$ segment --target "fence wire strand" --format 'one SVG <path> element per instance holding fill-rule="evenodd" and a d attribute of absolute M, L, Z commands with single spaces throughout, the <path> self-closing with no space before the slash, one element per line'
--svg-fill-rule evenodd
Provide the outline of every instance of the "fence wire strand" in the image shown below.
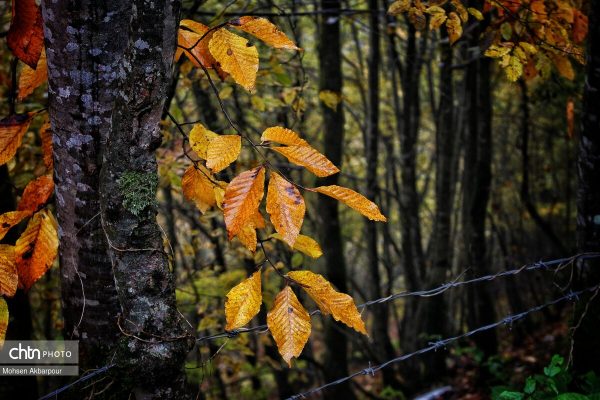
<path fill-rule="evenodd" d="M 392 364 L 400 362 L 415 356 L 439 349 L 451 343 L 471 336 L 480 332 L 489 330 L 504 325 L 509 325 L 525 317 L 530 314 L 566 300 L 578 300 L 578 296 L 584 293 L 600 290 L 600 284 L 586 289 L 568 293 L 559 298 L 517 314 L 510 315 L 497 322 L 487 325 L 459 335 L 432 342 L 428 346 L 411 353 L 397 357 L 375 366 L 371 366 L 321 386 L 288 398 L 288 400 L 302 399 L 325 389 L 342 383 L 362 375 L 373 375 L 380 370 Z M 583 253 L 572 256 L 548 261 L 539 261 L 521 266 L 522 267 L 465 280 L 460 280 L 464 273 L 460 275 L 454 280 L 428 290 L 410 291 L 401 292 L 382 298 L 368 301 L 358 306 L 360 310 L 376 304 L 381 304 L 405 297 L 429 297 L 441 294 L 450 289 L 470 284 L 487 281 L 492 281 L 498 278 L 516 275 L 524 271 L 543 270 L 553 270 L 557 272 L 579 260 L 599 258 L 600 253 Z M 57 399 L 60 394 L 80 383 L 91 379 L 110 370 L 116 364 L 110 364 L 85 374 L 78 379 L 43 396 L 39 400 Z M 232 338 L 244 333 L 264 333 L 269 331 L 267 325 L 260 325 L 249 328 L 241 328 L 201 337 L 196 340 L 197 343 L 224 338 Z M 313 310 L 310 315 L 321 314 L 320 310 Z"/>
<path fill-rule="evenodd" d="M 316 393 L 328 388 L 345 382 L 362 375 L 370 375 L 374 376 L 375 373 L 392 364 L 401 362 L 418 355 L 430 352 L 445 347 L 449 344 L 469 337 L 481 332 L 489 330 L 505 325 L 509 325 L 522 319 L 531 314 L 566 300 L 573 300 L 577 301 L 579 296 L 587 292 L 593 292 L 600 289 L 600 285 L 596 285 L 582 290 L 571 292 L 553 300 L 520 313 L 510 315 L 496 322 L 475 329 L 456 336 L 450 337 L 433 342 L 430 342 L 429 346 L 420 349 L 389 360 L 378 365 L 370 366 L 339 379 L 325 384 L 316 388 L 294 395 L 285 400 L 291 400 L 304 399 Z"/>

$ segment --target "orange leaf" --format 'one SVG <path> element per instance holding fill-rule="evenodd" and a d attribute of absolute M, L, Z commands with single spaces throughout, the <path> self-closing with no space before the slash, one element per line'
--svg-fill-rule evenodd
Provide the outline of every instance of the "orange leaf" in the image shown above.
<path fill-rule="evenodd" d="M 17 210 L 35 212 L 46 203 L 54 191 L 54 183 L 51 175 L 44 175 L 28 183 L 18 204 Z"/>
<path fill-rule="evenodd" d="M 261 279 L 261 273 L 259 269 L 251 277 L 244 280 L 229 291 L 226 296 L 225 308 L 225 312 L 227 324 L 225 330 L 230 331 L 242 327 L 248 323 L 260 310 L 262 302 Z"/>
<path fill-rule="evenodd" d="M 231 181 L 225 190 L 224 207 L 224 217 L 228 235 L 230 240 L 239 233 L 248 220 L 254 216 L 264 195 L 264 185 L 265 171 L 264 167 L 260 166 L 240 174 Z"/>
<path fill-rule="evenodd" d="M 48 171 L 51 171 L 53 168 L 53 154 L 52 135 L 50 121 L 46 120 L 40 129 L 40 132 L 39 132 L 42 145 L 43 159 L 45 165 Z"/>
<path fill-rule="evenodd" d="M 567 128 L 567 133 L 569 138 L 572 139 L 574 136 L 575 122 L 574 107 L 574 103 L 573 99 L 569 98 L 567 102 L 566 110 Z"/>
<path fill-rule="evenodd" d="M 267 315 L 267 324 L 276 343 L 279 351 L 283 359 L 287 362 L 289 367 L 291 367 L 291 359 L 300 355 L 310 335 L 311 329 L 311 323 L 309 314 L 299 301 L 291 288 L 287 286 L 276 296 L 272 310 Z"/>
<path fill-rule="evenodd" d="M 229 23 L 236 28 L 251 34 L 271 46 L 277 48 L 291 49 L 298 50 L 299 48 L 280 30 L 276 26 L 266 19 L 264 18 L 248 16 L 243 16 Z"/>
<path fill-rule="evenodd" d="M 208 50 L 208 43 L 212 34 L 209 34 L 205 37 L 201 34 L 179 28 L 178 35 L 178 46 L 175 57 L 177 61 L 181 54 L 185 54 L 188 58 L 196 67 L 200 67 L 200 64 L 207 68 L 213 68 L 216 62 Z"/>
<path fill-rule="evenodd" d="M 35 69 L 42 51 L 44 38 L 43 31 L 43 23 L 41 11 L 35 0 L 13 0 L 12 17 L 10 28 L 8 32 L 7 39 L 8 46 L 17 57 L 32 68 Z"/>
<path fill-rule="evenodd" d="M 285 145 L 297 145 L 308 146 L 308 144 L 305 140 L 301 139 L 299 135 L 292 130 L 277 126 L 268 128 L 264 131 L 261 137 L 261 142 L 266 142 L 266 141 L 279 143 Z"/>
<path fill-rule="evenodd" d="M 288 146 L 284 147 L 272 147 L 273 150 L 283 155 L 291 162 L 298 165 L 303 166 L 318 177 L 326 177 L 338 173 L 339 169 L 327 158 L 315 149 L 310 146 Z"/>
<path fill-rule="evenodd" d="M 12 298 L 16 292 L 18 284 L 18 278 L 14 248 L 14 246 L 4 244 L 0 244 L 0 295 L 4 295 Z"/>
<path fill-rule="evenodd" d="M 572 33 L 573 37 L 573 41 L 577 44 L 582 43 L 587 35 L 588 31 L 588 18 L 585 14 L 578 10 L 574 9 L 574 20 Z"/>
<path fill-rule="evenodd" d="M 323 314 L 331 314 L 334 319 L 343 323 L 361 333 L 367 335 L 366 328 L 356 307 L 353 300 L 349 295 L 336 291 L 332 286 L 322 275 L 316 274 L 310 271 L 293 271 L 287 274 L 292 279 L 301 284 L 303 288 L 315 302 Z"/>
<path fill-rule="evenodd" d="M 31 114 L 16 114 L 0 120 L 0 165 L 3 165 L 13 158 L 21 144 L 22 139 L 29 127 L 31 120 Z"/>
<path fill-rule="evenodd" d="M 42 210 L 34 215 L 32 219 L 30 220 L 26 229 L 16 243 L 15 250 L 16 259 L 19 278 L 19 287 L 29 290 L 34 283 L 51 267 L 53 262 L 57 255 L 58 248 L 57 225 L 56 221 L 50 212 L 46 210 Z"/>
<path fill-rule="evenodd" d="M 305 203 L 303 198 L 298 189 L 292 184 L 275 172 L 271 172 L 268 188 L 266 209 L 270 216 L 271 221 L 277 232 L 282 235 L 284 241 L 293 247 L 298 236 L 303 222 L 305 211 Z"/>
<path fill-rule="evenodd" d="M 35 69 L 33 69 L 27 65 L 21 70 L 18 83 L 18 100 L 21 101 L 30 94 L 38 87 L 47 80 L 47 68 L 45 51 L 42 52 Z"/>
<path fill-rule="evenodd" d="M 241 137 L 238 135 L 220 135 L 209 141 L 207 151 L 206 166 L 211 169 L 215 173 L 220 172 L 237 159 L 241 150 Z"/>
<path fill-rule="evenodd" d="M 462 26 L 460 18 L 456 12 L 450 12 L 446 21 L 446 26 L 450 43 L 450 44 L 454 44 L 462 35 Z"/>
<path fill-rule="evenodd" d="M 25 218 L 31 215 L 33 213 L 30 211 L 12 211 L 0 215 L 0 240 L 3 239 L 7 232 L 14 226 L 18 224 Z"/>
<path fill-rule="evenodd" d="M 386 217 L 382 215 L 376 204 L 372 202 L 362 195 L 350 189 L 335 185 L 331 185 L 329 186 L 323 186 L 315 188 L 314 191 L 327 195 L 340 201 L 359 212 L 363 215 L 371 220 L 386 222 L 387 221 Z"/>
<path fill-rule="evenodd" d="M 237 236 L 241 243 L 250 251 L 254 253 L 256 251 L 257 241 L 256 229 L 265 227 L 265 223 L 264 219 L 258 209 L 253 218 L 252 217 L 240 231 Z"/>
<path fill-rule="evenodd" d="M 0 297 L 0 350 L 3 347 L 5 339 L 6 332 L 8 324 L 9 315 L 8 308 L 7 304 L 3 297 Z"/>
<path fill-rule="evenodd" d="M 575 77 L 575 72 L 569 59 L 565 56 L 557 55 L 553 55 L 552 59 L 556 68 L 560 75 L 569 80 L 573 80 Z"/>
<path fill-rule="evenodd" d="M 216 189 L 222 189 L 207 177 L 211 176 L 210 172 L 201 166 L 196 167 L 193 165 L 186 170 L 182 179 L 182 188 L 184 196 L 195 204 L 198 209 L 203 213 L 211 207 L 215 206 L 217 204 L 216 193 Z"/>

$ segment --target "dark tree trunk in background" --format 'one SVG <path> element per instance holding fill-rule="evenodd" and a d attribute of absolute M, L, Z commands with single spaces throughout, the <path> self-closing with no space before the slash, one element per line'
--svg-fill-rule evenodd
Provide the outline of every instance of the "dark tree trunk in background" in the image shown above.
<path fill-rule="evenodd" d="M 118 336 L 116 316 L 119 309 L 107 244 L 100 222 L 99 177 L 102 162 L 101 148 L 111 127 L 112 100 L 117 91 L 118 65 L 128 30 L 129 8 L 119 2 L 67 1 L 42 1 L 49 73 L 49 111 L 52 125 L 55 175 L 55 190 L 59 231 L 59 249 L 63 311 L 66 339 L 80 340 L 80 365 L 84 368 L 96 368 L 105 365 L 106 359 Z"/>
<path fill-rule="evenodd" d="M 319 89 L 331 91 L 342 96 L 342 82 L 340 28 L 340 19 L 339 10 L 341 6 L 341 2 L 337 0 L 321 0 L 321 9 L 331 11 L 322 15 L 320 23 L 319 42 L 320 82 Z M 343 292 L 347 292 L 346 267 L 338 209 L 338 202 L 330 198 L 321 198 L 318 204 L 318 213 L 321 220 L 319 227 L 319 234 L 324 254 L 326 274 L 331 283 Z M 347 345 L 347 335 L 335 321 L 328 319 L 324 321 L 325 329 L 324 377 L 326 381 L 333 381 L 348 374 Z M 336 165 L 341 168 L 344 138 L 344 120 L 343 103 L 338 104 L 335 110 L 322 103 L 321 108 L 323 117 L 324 147 L 324 154 Z M 349 382 L 332 387 L 330 394 L 333 398 L 348 399 L 353 399 L 354 395 Z M 339 173 L 321 180 L 320 185 L 337 185 Z"/>
<path fill-rule="evenodd" d="M 450 245 L 451 227 L 451 216 L 454 205 L 454 181 L 455 175 L 453 171 L 456 130 L 454 124 L 454 93 L 452 68 L 453 50 L 449 43 L 445 42 L 441 46 L 440 87 L 440 99 L 438 108 L 439 112 L 436 130 L 436 174 L 434 223 L 432 236 L 433 244 L 432 262 L 427 272 L 427 287 L 433 287 L 441 284 L 446 281 L 446 277 L 451 267 L 451 260 L 452 254 Z M 431 298 L 419 299 L 419 317 L 417 322 L 422 326 L 421 331 L 429 336 L 443 337 L 449 335 L 445 296 L 435 296 Z M 434 352 L 424 356 L 425 368 L 423 379 L 426 383 L 432 379 L 444 369 L 445 354 L 441 352 Z"/>
<path fill-rule="evenodd" d="M 369 105 L 365 148 L 367 169 L 366 176 L 366 197 L 375 202 L 378 192 L 377 174 L 378 158 L 379 128 L 379 75 L 379 70 L 381 62 L 380 45 L 381 31 L 379 25 L 379 0 L 369 0 L 369 7 L 369 43 L 368 66 L 368 101 Z M 394 352 L 388 332 L 388 309 L 385 305 L 380 307 L 373 307 L 372 314 L 373 318 L 372 341 L 377 362 L 381 362 L 393 357 Z M 367 243 L 367 260 L 370 277 L 370 286 L 369 295 L 372 300 L 382 297 L 382 292 L 381 288 L 382 280 L 379 268 L 377 229 L 376 222 L 365 221 L 365 239 Z M 382 371 L 385 386 L 397 386 L 392 368 L 387 368 Z"/>
<path fill-rule="evenodd" d="M 120 333 L 113 376 L 119 389 L 131 390 L 137 399 L 185 399 L 183 364 L 189 346 L 186 333 L 175 305 L 174 286 L 156 217 L 156 188 L 158 180 L 154 151 L 161 143 L 159 126 L 166 94 L 172 75 L 172 61 L 175 48 L 179 7 L 179 1 L 142 0 L 98 2 L 54 0 L 43 2 L 50 91 L 50 112 L 56 155 L 57 200 L 61 235 L 61 255 L 65 312 L 79 339 L 92 350 L 100 349 L 94 363 L 100 362 L 107 347 L 115 344 L 116 333 Z M 84 297 L 77 289 L 81 279 L 85 279 L 85 308 L 86 332 L 78 322 Z M 91 311 L 89 305 L 99 305 Z"/>
<path fill-rule="evenodd" d="M 473 277 L 489 273 L 489 264 L 486 258 L 486 238 L 485 233 L 487 204 L 490 196 L 491 174 L 491 139 L 492 125 L 490 59 L 485 56 L 471 62 L 466 71 L 466 89 L 468 94 L 467 125 L 465 145 L 463 191 L 463 222 L 464 258 L 469 268 L 468 275 Z M 486 285 L 470 285 L 467 289 L 468 316 L 467 321 L 468 327 L 472 329 L 495 321 L 495 308 L 490 294 Z M 474 337 L 476 343 L 487 356 L 493 354 L 497 347 L 497 338 L 494 330 L 490 330 Z M 483 27 L 479 27 L 473 31 L 470 41 L 471 47 L 478 47 L 479 37 Z"/>
<path fill-rule="evenodd" d="M 589 16 L 588 52 L 582 112 L 581 133 L 579 144 L 577 210 L 577 234 L 578 248 L 580 252 L 600 252 L 600 95 L 600 2 L 591 0 Z M 580 327 L 575 331 L 574 366 L 580 372 L 585 372 L 593 370 L 600 374 L 600 347 L 598 343 L 598 328 L 600 324 L 600 295 L 597 295 L 590 305 Z M 598 259 L 584 261 L 585 267 L 581 272 L 580 286 L 587 287 L 600 283 L 600 263 Z M 578 315 L 584 312 L 585 300 L 580 307 Z"/>

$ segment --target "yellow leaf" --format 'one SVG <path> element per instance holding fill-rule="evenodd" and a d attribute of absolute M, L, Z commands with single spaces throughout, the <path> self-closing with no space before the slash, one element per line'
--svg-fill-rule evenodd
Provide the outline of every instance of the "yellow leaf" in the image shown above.
<path fill-rule="evenodd" d="M 417 30 L 421 30 L 425 28 L 426 24 L 426 18 L 421 8 L 413 7 L 411 7 L 408 12 L 408 18 L 409 20 L 414 26 Z"/>
<path fill-rule="evenodd" d="M 569 80 L 573 80 L 575 77 L 575 73 L 571 63 L 569 59 L 565 56 L 555 55 L 552 59 L 556 68 L 560 75 Z"/>
<path fill-rule="evenodd" d="M 523 66 L 521 62 L 517 56 L 514 55 L 510 57 L 508 64 L 505 68 L 505 71 L 509 80 L 513 82 L 517 81 L 521 76 L 523 72 Z"/>
<path fill-rule="evenodd" d="M 461 21 L 458 15 L 454 12 L 449 12 L 448 18 L 446 22 L 446 26 L 450 43 L 453 44 L 461 37 L 462 33 L 462 28 Z"/>
<path fill-rule="evenodd" d="M 32 219 L 30 220 L 26 229 L 16 243 L 15 248 L 16 260 L 19 278 L 19 287 L 29 290 L 34 283 L 50 268 L 57 254 L 58 247 L 57 224 L 52 214 L 46 210 L 42 210 L 34 215 Z"/>
<path fill-rule="evenodd" d="M 426 9 L 426 13 L 430 14 L 429 29 L 434 30 L 438 29 L 447 19 L 446 13 L 444 9 L 438 6 L 432 6 Z"/>
<path fill-rule="evenodd" d="M 207 159 L 207 153 L 209 142 L 220 135 L 211 131 L 199 123 L 196 123 L 188 135 L 189 142 L 191 147 L 197 155 L 201 158 L 205 160 Z"/>
<path fill-rule="evenodd" d="M 12 211 L 0 215 L 0 240 L 3 239 L 7 232 L 14 226 L 18 224 L 25 218 L 31 215 L 33 213 L 30 211 Z"/>
<path fill-rule="evenodd" d="M 251 218 L 241 230 L 237 236 L 241 243 L 250 251 L 254 253 L 256 251 L 257 241 L 256 228 L 265 228 L 265 223 L 264 219 L 258 209 L 253 218 Z"/>
<path fill-rule="evenodd" d="M 499 58 L 509 54 L 513 46 L 511 42 L 510 44 L 505 45 L 498 45 L 492 44 L 484 53 L 485 56 L 492 58 Z"/>
<path fill-rule="evenodd" d="M 467 22 L 469 13 L 462 3 L 461 0 L 452 0 L 451 3 L 452 5 L 455 9 L 459 16 L 461 21 L 463 22 Z"/>
<path fill-rule="evenodd" d="M 341 94 L 330 90 L 324 90 L 319 92 L 319 99 L 328 107 L 337 112 L 337 108 L 340 103 L 341 103 L 342 99 L 342 98 Z"/>
<path fill-rule="evenodd" d="M 287 286 L 276 296 L 272 310 L 267 314 L 267 324 L 276 343 L 280 354 L 291 368 L 291 359 L 300 355 L 310 335 L 311 327 L 310 317 L 308 313 L 298 300 L 291 287 Z"/>
<path fill-rule="evenodd" d="M 219 29 L 213 33 L 209 43 L 210 52 L 223 70 L 231 75 L 236 82 L 249 91 L 254 89 L 259 62 L 258 53 L 256 47 L 252 45 L 244 38 L 232 33 L 225 29 Z"/>
<path fill-rule="evenodd" d="M 54 184 L 52 176 L 48 174 L 49 175 L 44 175 L 34 180 L 29 182 L 25 188 L 17 207 L 17 211 L 24 211 L 35 212 L 45 204 L 53 193 L 54 191 Z"/>
<path fill-rule="evenodd" d="M 214 68 L 216 62 L 208 48 L 208 44 L 212 36 L 212 32 L 205 36 L 201 34 L 183 29 L 179 29 L 178 34 L 178 46 L 175 55 L 175 59 L 179 60 L 181 54 L 185 54 L 195 67 L 203 66 L 207 68 Z"/>
<path fill-rule="evenodd" d="M 222 171 L 224 169 L 237 159 L 241 150 L 241 137 L 238 135 L 220 135 L 209 141 L 207 152 L 206 165 L 215 173 Z"/>
<path fill-rule="evenodd" d="M 38 61 L 35 70 L 27 65 L 24 66 L 19 76 L 18 87 L 18 100 L 21 101 L 30 94 L 38 87 L 47 80 L 47 69 L 45 52 L 42 48 L 42 52 Z"/>
<path fill-rule="evenodd" d="M 409 9 L 411 4 L 411 0 L 397 0 L 390 5 L 387 12 L 391 15 L 394 16 L 405 12 Z"/>
<path fill-rule="evenodd" d="M 313 239 L 308 236 L 302 235 L 298 235 L 294 244 L 293 249 L 297 250 L 313 258 L 319 258 L 323 254 L 321 249 L 318 243 Z M 277 233 L 270 235 L 270 237 L 279 240 L 284 241 L 283 237 L 280 234 Z"/>
<path fill-rule="evenodd" d="M 180 27 L 184 27 L 198 34 L 202 35 L 207 34 L 205 33 L 209 31 L 209 27 L 199 22 L 188 19 L 184 19 L 180 21 Z"/>
<path fill-rule="evenodd" d="M 14 246 L 4 244 L 0 244 L 0 295 L 4 295 L 10 297 L 14 296 L 16 292 L 18 284 L 18 277 L 14 250 Z"/>
<path fill-rule="evenodd" d="M 482 21 L 484 18 L 481 12 L 477 9 L 472 7 L 468 7 L 467 9 L 469 13 L 470 14 L 479 21 Z"/>
<path fill-rule="evenodd" d="M 215 190 L 218 186 L 213 183 L 209 178 L 210 172 L 200 165 L 196 167 L 193 165 L 186 170 L 182 179 L 182 188 L 184 196 L 195 204 L 198 209 L 203 213 L 208 209 L 216 205 L 216 199 Z"/>
<path fill-rule="evenodd" d="M 279 143 L 285 145 L 309 145 L 306 141 L 300 138 L 298 134 L 292 130 L 285 128 L 277 126 L 268 128 L 264 131 L 261 137 L 261 142 L 274 142 Z"/>
<path fill-rule="evenodd" d="M 225 305 L 226 329 L 228 331 L 234 330 L 244 326 L 259 312 L 262 302 L 261 279 L 261 273 L 259 269 L 250 277 L 246 279 L 234 287 L 227 293 Z"/>
<path fill-rule="evenodd" d="M 298 50 L 299 48 L 280 30 L 276 26 L 266 19 L 264 18 L 248 16 L 243 16 L 229 24 L 236 28 L 251 34 L 262 41 L 271 46 L 277 48 L 291 49 Z"/>
<path fill-rule="evenodd" d="M 260 166 L 251 170 L 241 173 L 230 182 L 225 190 L 224 207 L 224 217 L 229 239 L 231 239 L 239 233 L 248 220 L 254 216 L 264 195 L 264 185 L 265 171 L 264 167 Z"/>
<path fill-rule="evenodd" d="M 350 189 L 335 185 L 328 186 L 321 186 L 314 189 L 314 191 L 327 195 L 340 201 L 352 208 L 371 220 L 386 222 L 387 221 L 386 217 L 382 215 L 376 204 L 372 202 L 362 195 Z"/>
<path fill-rule="evenodd" d="M 0 120 L 0 165 L 3 165 L 13 158 L 21 144 L 22 139 L 29 127 L 31 120 L 31 114 L 16 114 Z"/>
<path fill-rule="evenodd" d="M 328 159 L 314 148 L 308 145 L 302 146 L 271 147 L 273 150 L 283 155 L 291 162 L 298 165 L 303 166 L 318 177 L 326 177 L 338 173 L 339 169 Z"/>
<path fill-rule="evenodd" d="M 0 297 L 0 349 L 2 349 L 4 344 L 6 332 L 8 324 L 9 315 L 8 308 L 7 304 L 4 298 Z"/>
<path fill-rule="evenodd" d="M 322 275 L 316 274 L 310 271 L 293 271 L 287 274 L 293 280 L 301 284 L 303 288 L 315 302 L 323 314 L 331 314 L 334 319 L 343 323 L 361 333 L 367 335 L 366 327 L 351 296 L 337 291 L 332 286 Z"/>
<path fill-rule="evenodd" d="M 305 203 L 303 198 L 296 186 L 286 180 L 282 176 L 272 171 L 270 175 L 270 180 L 268 188 L 266 209 L 270 216 L 271 221 L 277 232 L 282 235 L 284 241 L 293 247 L 302 225 L 305 212 Z"/>

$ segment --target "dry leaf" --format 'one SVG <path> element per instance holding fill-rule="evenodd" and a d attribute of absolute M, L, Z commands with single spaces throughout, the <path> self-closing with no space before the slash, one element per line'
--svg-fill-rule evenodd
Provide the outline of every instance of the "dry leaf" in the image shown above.
<path fill-rule="evenodd" d="M 0 297 L 0 349 L 2 349 L 4 344 L 6 332 L 7 329 L 9 316 L 7 304 L 3 297 Z"/>
<path fill-rule="evenodd" d="M 265 223 L 264 219 L 258 209 L 253 218 L 252 218 L 246 223 L 237 236 L 241 243 L 250 251 L 254 253 L 256 251 L 257 243 L 257 238 L 256 229 L 260 229 L 265 228 Z"/>
<path fill-rule="evenodd" d="M 261 273 L 259 269 L 254 274 L 237 285 L 228 292 L 226 296 L 225 309 L 225 314 L 227 323 L 225 329 L 228 331 L 234 330 L 244 326 L 259 312 L 262 301 L 261 278 Z"/>
<path fill-rule="evenodd" d="M 308 146 L 308 144 L 305 140 L 301 139 L 297 133 L 292 130 L 285 128 L 277 126 L 268 128 L 264 131 L 261 137 L 261 142 L 274 142 L 285 145 L 295 145 Z"/>
<path fill-rule="evenodd" d="M 356 306 L 353 300 L 349 295 L 336 291 L 332 286 L 322 275 L 316 274 L 310 271 L 293 271 L 287 274 L 292 279 L 301 284 L 303 288 L 315 302 L 323 314 L 331 314 L 334 319 L 343 323 L 361 333 L 367 335 L 366 329 Z"/>
<path fill-rule="evenodd" d="M 291 287 L 287 286 L 276 296 L 272 310 L 267 314 L 267 324 L 276 343 L 280 354 L 291 368 L 291 359 L 300 355 L 310 335 L 311 327 L 310 317 L 308 313 L 298 300 Z"/>
<path fill-rule="evenodd" d="M 451 45 L 455 43 L 462 35 L 462 27 L 461 20 L 457 13 L 454 12 L 450 12 L 446 21 L 446 26 L 450 43 Z"/>
<path fill-rule="evenodd" d="M 25 188 L 17 207 L 17 211 L 26 211 L 35 212 L 45 205 L 48 200 L 54 192 L 54 183 L 51 175 L 43 175 L 34 180 L 29 182 Z"/>
<path fill-rule="evenodd" d="M 241 137 L 238 135 L 220 135 L 209 141 L 208 147 L 207 149 L 206 166 L 211 169 L 214 173 L 218 173 L 224 169 L 237 159 L 241 151 Z"/>
<path fill-rule="evenodd" d="M 387 221 L 386 217 L 382 215 L 376 204 L 372 202 L 362 195 L 350 189 L 335 185 L 328 186 L 321 186 L 314 189 L 314 191 L 327 195 L 340 201 L 352 208 L 371 220 L 386 222 Z"/>
<path fill-rule="evenodd" d="M 207 177 L 210 176 L 210 172 L 201 166 L 196 167 L 193 165 L 186 170 L 182 179 L 182 188 L 184 196 L 195 204 L 198 209 L 203 213 L 207 211 L 211 207 L 215 206 L 217 202 L 215 192 L 216 185 Z"/>
<path fill-rule="evenodd" d="M 11 297 L 13 297 L 16 292 L 18 284 L 18 278 L 14 248 L 14 246 L 4 244 L 0 244 L 0 295 Z"/>
<path fill-rule="evenodd" d="M 15 247 L 15 251 L 19 280 L 19 287 L 29 290 L 34 283 L 50 268 L 57 255 L 58 248 L 57 225 L 56 221 L 50 212 L 46 210 L 42 210 L 34 215 L 32 219 L 30 220 L 26 229 L 16 243 Z"/>
<path fill-rule="evenodd" d="M 0 215 L 0 240 L 3 239 L 7 232 L 14 226 L 20 223 L 24 219 L 33 213 L 30 211 L 11 211 Z"/>
<path fill-rule="evenodd" d="M 252 35 L 273 47 L 278 48 L 298 50 L 299 48 L 286 35 L 267 19 L 259 17 L 243 16 L 231 22 L 230 25 L 236 28 L 246 32 Z"/>
<path fill-rule="evenodd" d="M 50 121 L 46 120 L 40 129 L 40 132 L 39 132 L 42 145 L 43 159 L 45 165 L 47 170 L 50 171 L 53 169 L 53 152 L 52 137 Z"/>
<path fill-rule="evenodd" d="M 22 139 L 29 127 L 31 120 L 31 114 L 16 114 L 0 120 L 0 165 L 5 164 L 13 158 L 21 144 Z"/>
<path fill-rule="evenodd" d="M 32 68 L 36 68 L 39 59 L 44 45 L 43 22 L 41 10 L 35 0 L 13 0 L 12 18 L 10 27 L 7 36 L 7 44 L 14 54 L 22 61 Z"/>
<path fill-rule="evenodd" d="M 224 217 L 229 239 L 231 239 L 239 233 L 248 220 L 254 216 L 264 195 L 264 187 L 265 171 L 264 167 L 260 166 L 251 170 L 241 173 L 230 182 L 225 190 L 224 209 Z"/>
<path fill-rule="evenodd" d="M 199 157 L 205 160 L 207 159 L 207 153 L 209 142 L 220 135 L 216 133 L 211 131 L 199 123 L 196 123 L 188 135 L 190 146 Z"/>
<path fill-rule="evenodd" d="M 210 52 L 223 70 L 231 75 L 234 80 L 248 91 L 254 90 L 259 63 L 258 53 L 256 47 L 250 44 L 246 39 L 231 32 L 225 29 L 219 29 L 213 33 L 209 43 Z"/>
<path fill-rule="evenodd" d="M 18 100 L 21 101 L 30 94 L 38 87 L 47 80 L 47 68 L 45 51 L 42 52 L 35 69 L 33 69 L 27 65 L 21 70 L 18 83 Z"/>
<path fill-rule="evenodd" d="M 315 240 L 308 236 L 302 235 L 298 235 L 294 244 L 293 249 L 297 250 L 313 258 L 318 258 L 322 256 L 322 251 L 319 244 Z M 269 236 L 275 239 L 280 240 L 285 242 L 283 238 L 280 234 L 276 233 Z"/>
<path fill-rule="evenodd" d="M 273 147 L 272 149 L 283 155 L 291 162 L 304 167 L 318 177 L 326 177 L 338 173 L 339 169 L 328 159 L 322 154 L 310 146 L 287 146 L 285 147 Z"/>
<path fill-rule="evenodd" d="M 266 209 L 270 216 L 270 219 L 277 232 L 282 235 L 284 241 L 289 245 L 293 247 L 302 225 L 305 212 L 305 203 L 303 198 L 296 186 L 286 180 L 281 176 L 275 172 L 271 172 L 268 188 Z"/>

